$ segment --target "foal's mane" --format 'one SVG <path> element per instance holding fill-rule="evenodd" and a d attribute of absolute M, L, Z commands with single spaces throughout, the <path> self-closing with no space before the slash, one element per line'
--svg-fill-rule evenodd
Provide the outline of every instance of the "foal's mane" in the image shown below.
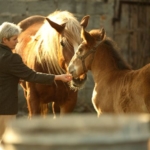
<path fill-rule="evenodd" d="M 62 47 L 60 43 L 61 37 L 56 30 L 51 27 L 49 23 L 45 20 L 44 24 L 42 26 L 36 34 L 32 39 L 28 45 L 28 47 L 32 50 L 34 50 L 34 52 L 31 57 L 35 56 L 37 62 L 41 64 L 44 69 L 46 67 L 49 73 L 54 73 L 60 74 L 66 72 L 60 66 L 58 62 L 58 54 L 60 54 L 62 50 Z M 79 44 L 80 42 L 80 32 L 81 28 L 79 23 L 75 17 L 70 12 L 66 11 L 55 11 L 55 12 L 49 15 L 48 18 L 57 23 L 60 24 L 66 23 L 66 26 L 63 34 L 66 39 L 67 39 L 65 42 L 66 49 L 70 49 L 69 44 L 70 42 L 72 45 Z"/>
<path fill-rule="evenodd" d="M 131 69 L 131 66 L 125 62 L 125 61 L 121 55 L 119 51 L 119 47 L 118 49 L 117 45 L 111 38 L 107 37 L 106 36 L 105 41 L 104 39 L 102 43 L 108 46 L 109 50 L 109 51 L 112 55 L 114 60 L 115 60 L 116 64 L 119 69 Z"/>

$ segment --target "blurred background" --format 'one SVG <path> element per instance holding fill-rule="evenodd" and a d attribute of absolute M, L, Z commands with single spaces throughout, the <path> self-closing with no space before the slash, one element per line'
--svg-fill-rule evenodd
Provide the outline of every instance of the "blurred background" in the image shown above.
<path fill-rule="evenodd" d="M 0 0 L 0 24 L 6 21 L 12 22 L 17 24 L 22 20 L 30 16 L 35 15 L 40 15 L 47 16 L 56 10 L 66 10 L 74 14 L 79 21 L 86 15 L 90 15 L 90 18 L 87 30 L 104 27 L 106 31 L 107 36 L 111 37 L 118 45 L 120 52 L 127 62 L 131 65 L 133 69 L 138 69 L 150 62 L 150 4 L 150 0 Z M 91 102 L 92 92 L 94 84 L 92 76 L 89 71 L 87 81 L 84 88 L 78 92 L 78 101 L 74 112 L 79 113 L 96 113 Z M 26 116 L 28 112 L 26 103 L 23 92 L 21 87 L 19 85 L 19 109 L 18 116 Z"/>

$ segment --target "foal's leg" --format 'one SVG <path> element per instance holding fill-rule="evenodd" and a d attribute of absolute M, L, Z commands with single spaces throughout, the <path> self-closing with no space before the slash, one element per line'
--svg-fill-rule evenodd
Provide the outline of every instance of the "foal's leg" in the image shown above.
<path fill-rule="evenodd" d="M 100 94 L 98 94 L 98 92 L 94 89 L 97 87 L 94 87 L 92 95 L 92 103 L 94 108 L 97 113 L 97 117 L 101 117 L 100 116 L 102 113 L 103 112 L 101 107 L 100 104 L 100 100 L 102 99 L 103 100 Z M 97 97 L 98 97 L 98 98 L 97 99 Z"/>

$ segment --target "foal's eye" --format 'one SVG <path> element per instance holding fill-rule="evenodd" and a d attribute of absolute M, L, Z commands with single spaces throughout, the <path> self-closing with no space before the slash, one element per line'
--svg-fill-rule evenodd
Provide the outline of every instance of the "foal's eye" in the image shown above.
<path fill-rule="evenodd" d="M 78 53 L 82 53 L 82 51 L 83 51 L 80 47 L 78 51 L 80 52 Z"/>

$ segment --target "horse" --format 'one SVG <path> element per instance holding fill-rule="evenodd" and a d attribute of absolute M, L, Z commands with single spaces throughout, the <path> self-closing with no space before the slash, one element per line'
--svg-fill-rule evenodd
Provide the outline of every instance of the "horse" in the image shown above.
<path fill-rule="evenodd" d="M 122 114 L 145 113 L 150 113 L 150 64 L 147 65 L 137 70 L 133 70 L 131 66 L 127 63 L 120 53 L 118 45 L 111 38 L 106 36 L 105 28 L 97 29 L 93 29 L 88 32 L 84 29 L 87 27 L 81 24 L 82 28 L 81 32 L 81 36 L 83 40 L 72 58 L 68 67 L 69 72 L 71 73 L 74 78 L 80 78 L 81 75 L 86 74 L 90 70 L 92 74 L 95 85 L 94 86 L 92 96 L 92 103 L 97 113 L 98 117 L 104 113 Z"/>
<path fill-rule="evenodd" d="M 37 15 L 31 16 L 19 22 L 18 26 L 22 28 L 22 31 L 18 38 L 18 43 L 13 53 L 18 53 L 22 58 L 23 62 L 29 67 L 35 71 L 40 72 L 52 74 L 62 74 L 67 73 L 67 67 L 74 53 L 76 48 L 81 41 L 80 34 L 81 28 L 80 24 L 76 18 L 73 14 L 67 11 L 56 11 L 46 16 L 48 17 Z M 23 89 L 25 97 L 27 101 L 27 105 L 29 114 L 28 115 L 30 118 L 36 115 L 40 115 L 44 116 L 48 114 L 50 104 L 51 102 L 52 110 L 55 117 L 57 113 L 62 115 L 72 112 L 76 104 L 77 100 L 78 86 L 83 83 L 85 79 L 81 80 L 74 79 L 71 81 L 75 88 L 71 87 L 69 83 L 64 83 L 61 81 L 56 81 L 51 85 L 43 85 L 41 84 L 28 82 L 21 80 L 20 83 Z"/>

